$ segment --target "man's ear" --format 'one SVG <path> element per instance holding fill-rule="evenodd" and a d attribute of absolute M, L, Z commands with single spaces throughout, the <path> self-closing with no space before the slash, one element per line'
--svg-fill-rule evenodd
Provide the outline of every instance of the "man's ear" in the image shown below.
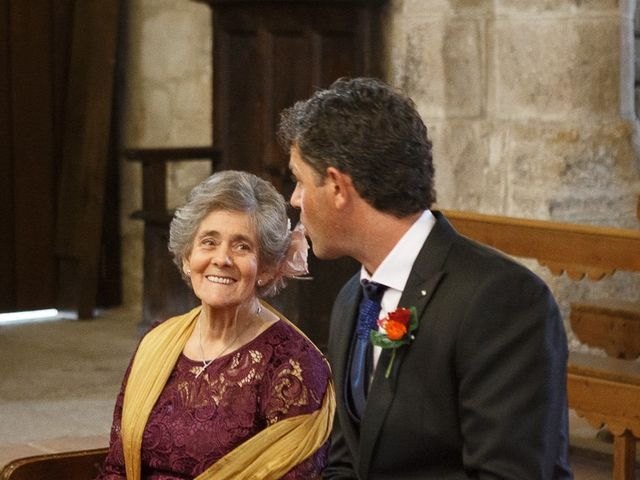
<path fill-rule="evenodd" d="M 334 167 L 327 167 L 325 181 L 328 181 L 332 187 L 334 206 L 338 209 L 344 208 L 352 199 L 354 194 L 356 194 L 351 177 L 344 173 Z"/>

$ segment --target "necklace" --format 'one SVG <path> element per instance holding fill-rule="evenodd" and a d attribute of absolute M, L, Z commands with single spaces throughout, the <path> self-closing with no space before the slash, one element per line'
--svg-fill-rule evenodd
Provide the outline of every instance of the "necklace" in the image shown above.
<path fill-rule="evenodd" d="M 202 365 L 195 376 L 197 378 L 206 370 L 208 366 L 223 355 L 248 329 L 249 327 L 261 312 L 262 308 L 259 304 L 255 314 L 242 331 L 237 334 L 231 343 L 228 344 L 224 349 L 211 359 L 207 361 L 205 359 L 205 353 L 202 338 L 201 316 L 198 319 L 198 326 L 199 346 L 201 351 L 203 367 Z M 239 307 L 236 311 L 234 319 L 234 325 L 236 325 L 239 311 Z"/>

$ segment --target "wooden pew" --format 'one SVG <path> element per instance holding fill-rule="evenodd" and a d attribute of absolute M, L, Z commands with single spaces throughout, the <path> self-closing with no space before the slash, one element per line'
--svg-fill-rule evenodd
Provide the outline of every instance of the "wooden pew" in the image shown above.
<path fill-rule="evenodd" d="M 444 212 L 456 229 L 462 234 L 514 256 L 535 259 L 555 275 L 567 274 L 572 280 L 578 281 L 587 278 L 597 281 L 618 271 L 640 272 L 640 231 L 515 218 L 449 210 Z M 585 354 L 570 353 L 567 380 L 569 406 L 598 428 L 606 425 L 614 436 L 614 459 L 613 480 L 635 480 L 636 439 L 640 438 L 640 364 L 626 360 Z M 572 328 L 582 342 L 602 348 L 613 357 L 636 358 L 640 350 L 640 304 L 610 300 L 604 302 L 572 304 Z"/>
<path fill-rule="evenodd" d="M 606 357 L 599 357 L 582 353 L 572 352 L 569 359 L 567 381 L 569 407 L 575 410 L 577 414 L 588 420 L 596 429 L 606 425 L 614 436 L 614 480 L 623 479 L 634 479 L 635 472 L 636 439 L 640 437 L 640 363 Z"/>
<path fill-rule="evenodd" d="M 0 480 L 32 480 L 53 479 L 76 480 L 91 480 L 97 476 L 107 454 L 107 448 L 96 449 L 31 456 L 15 460 L 4 466 L 0 473 Z"/>

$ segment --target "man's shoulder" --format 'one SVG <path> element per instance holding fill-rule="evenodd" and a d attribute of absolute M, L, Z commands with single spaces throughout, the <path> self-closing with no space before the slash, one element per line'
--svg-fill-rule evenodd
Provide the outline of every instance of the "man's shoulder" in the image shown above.
<path fill-rule="evenodd" d="M 437 212 L 436 217 L 438 221 L 433 233 L 439 236 L 439 244 L 437 249 L 441 252 L 446 252 L 445 257 L 440 259 L 444 269 L 449 274 L 459 273 L 464 277 L 470 279 L 477 275 L 481 279 L 494 274 L 507 273 L 519 275 L 540 281 L 536 274 L 516 259 L 493 247 L 476 241 L 461 234 L 452 227 L 443 214 Z M 429 239 L 424 247 L 424 255 L 419 255 L 416 261 L 429 261 Z M 446 248 L 442 247 L 446 242 Z"/>

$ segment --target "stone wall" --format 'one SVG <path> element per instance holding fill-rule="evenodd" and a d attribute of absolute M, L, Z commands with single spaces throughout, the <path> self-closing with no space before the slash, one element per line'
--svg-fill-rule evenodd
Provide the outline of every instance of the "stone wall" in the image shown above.
<path fill-rule="evenodd" d="M 640 163 L 634 147 L 635 118 L 633 102 L 633 79 L 627 71 L 633 64 L 633 32 L 632 26 L 634 5 L 614 0 L 399 0 L 391 2 L 386 15 L 388 81 L 409 93 L 429 126 L 434 145 L 438 202 L 440 207 L 530 218 L 638 229 L 637 205 L 640 192 Z M 569 301 L 610 297 L 640 302 L 640 276 L 620 273 L 597 283 L 586 280 L 579 282 L 554 277 L 531 261 L 526 263 L 551 284 L 566 316 Z"/>
<path fill-rule="evenodd" d="M 127 5 L 125 90 L 123 124 L 123 146 L 127 148 L 190 146 L 204 146 L 212 144 L 212 120 L 211 16 L 209 6 L 185 0 L 131 0 Z M 126 305 L 140 305 L 142 301 L 142 269 L 143 261 L 142 222 L 129 219 L 130 214 L 142 207 L 141 170 L 138 164 L 123 161 L 121 194 L 123 297 Z M 208 174 L 210 167 L 208 162 L 182 162 L 168 168 L 167 196 L 169 209 L 184 202 L 186 195 L 193 185 Z"/>
<path fill-rule="evenodd" d="M 428 125 L 433 142 L 439 207 L 521 217 L 633 228 L 638 228 L 637 208 L 640 191 L 640 162 L 634 148 L 635 128 L 633 53 L 633 22 L 635 1 L 625 0 L 389 0 L 385 12 L 387 81 L 411 95 Z M 210 20 L 207 7 L 184 0 L 136 0 L 131 2 L 128 85 L 129 99 L 125 125 L 127 146 L 181 145 L 210 142 Z M 551 284 L 566 314 L 569 300 L 606 297 L 640 301 L 640 276 L 620 273 L 598 283 L 551 277 L 545 270 L 527 262 Z M 140 301 L 140 227 L 124 220 L 124 263 L 126 302 Z M 133 209 L 140 180 L 127 165 L 123 190 L 124 217 Z M 173 172 L 170 179 L 184 187 L 203 175 Z"/>

